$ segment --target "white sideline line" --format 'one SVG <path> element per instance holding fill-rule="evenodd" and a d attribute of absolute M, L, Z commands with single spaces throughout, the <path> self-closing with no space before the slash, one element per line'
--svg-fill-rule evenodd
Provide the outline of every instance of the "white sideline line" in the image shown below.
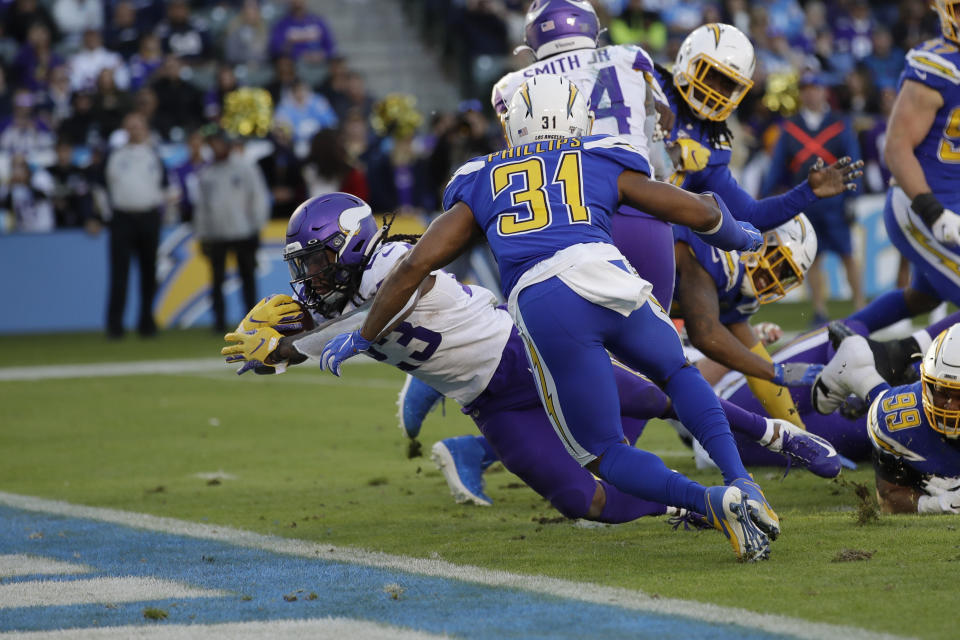
<path fill-rule="evenodd" d="M 167 580 L 149 577 L 121 577 L 117 578 L 96 578 L 67 581 L 46 580 L 42 581 L 15 582 L 0 585 L 0 609 L 39 606 L 60 606 L 84 604 L 149 601 L 154 600 L 227 596 L 229 592 L 194 587 Z"/>
<path fill-rule="evenodd" d="M 66 562 L 50 558 L 25 554 L 0 555 L 0 578 L 14 577 L 28 575 L 55 575 L 87 573 L 92 570 L 88 567 L 81 564 Z"/>
<path fill-rule="evenodd" d="M 0 504 L 22 509 L 79 518 L 85 518 L 154 531 L 218 541 L 285 554 L 402 571 L 499 587 L 512 588 L 596 604 L 616 606 L 626 609 L 678 616 L 719 624 L 735 623 L 741 626 L 813 640 L 834 640 L 841 637 L 845 640 L 894 640 L 901 637 L 847 626 L 829 624 L 680 599 L 654 598 L 640 591 L 564 580 L 549 577 L 523 575 L 430 559 L 408 557 L 299 540 L 274 537 L 228 527 L 195 523 L 174 519 L 111 509 L 76 505 L 64 502 L 0 492 Z"/>
<path fill-rule="evenodd" d="M 365 621 L 334 617 L 306 620 L 285 620 L 201 625 L 126 626 L 120 627 L 76 629 L 52 631 L 0 633 L 0 638 L 15 640 L 112 640 L 116 638 L 127 640 L 194 640 L 199 637 L 208 640 L 260 640 L 265 637 L 274 640 L 301 640 L 306 637 L 315 640 L 341 640 L 346 637 L 355 640 L 430 640 L 448 638 L 448 635 L 438 635 Z"/>
<path fill-rule="evenodd" d="M 202 373 L 214 371 L 219 372 L 232 372 L 236 367 L 228 367 L 221 358 L 202 358 L 198 359 L 163 360 L 63 365 L 49 365 L 18 367 L 0 367 L 0 381 L 29 381 L 55 379 L 97 377 L 119 377 L 133 375 L 177 375 Z M 375 364 L 376 361 L 370 358 L 357 358 L 344 366 Z"/>

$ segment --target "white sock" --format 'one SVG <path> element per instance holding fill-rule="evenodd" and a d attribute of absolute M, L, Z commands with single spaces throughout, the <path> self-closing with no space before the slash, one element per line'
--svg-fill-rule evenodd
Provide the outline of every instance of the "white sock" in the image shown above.
<path fill-rule="evenodd" d="M 762 438 L 758 439 L 759 444 L 772 451 L 776 452 L 780 452 L 782 447 L 781 429 L 775 420 L 768 418 L 764 418 L 766 426 L 766 430 Z"/>

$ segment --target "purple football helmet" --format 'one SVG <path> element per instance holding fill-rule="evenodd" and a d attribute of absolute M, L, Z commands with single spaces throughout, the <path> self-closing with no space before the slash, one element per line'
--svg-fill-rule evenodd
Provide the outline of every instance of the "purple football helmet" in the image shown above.
<path fill-rule="evenodd" d="M 525 44 L 534 51 L 538 60 L 566 51 L 585 48 L 595 48 L 600 31 L 597 14 L 588 0 L 535 0 L 529 8 L 525 18 Z"/>
<path fill-rule="evenodd" d="M 308 308 L 328 318 L 339 315 L 347 303 L 357 295 L 363 271 L 380 239 L 381 233 L 368 204 L 361 199 L 347 193 L 330 193 L 309 199 L 301 204 L 293 213 L 288 223 L 284 256 L 291 273 L 291 285 L 298 299 Z"/>

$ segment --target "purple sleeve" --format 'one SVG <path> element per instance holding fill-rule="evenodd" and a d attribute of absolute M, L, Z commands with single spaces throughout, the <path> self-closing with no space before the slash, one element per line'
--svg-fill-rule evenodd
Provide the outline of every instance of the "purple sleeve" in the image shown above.
<path fill-rule="evenodd" d="M 650 61 L 643 50 L 639 50 L 634 60 L 632 68 L 636 71 L 653 72 L 654 69 Z"/>

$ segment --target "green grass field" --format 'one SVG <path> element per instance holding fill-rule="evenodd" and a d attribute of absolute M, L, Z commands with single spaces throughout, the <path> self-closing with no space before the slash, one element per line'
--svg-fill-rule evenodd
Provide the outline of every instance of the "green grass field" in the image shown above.
<path fill-rule="evenodd" d="M 406 441 L 397 428 L 394 403 L 403 375 L 385 366 L 348 364 L 339 380 L 310 366 L 275 377 L 237 376 L 226 365 L 221 372 L 0 382 L 0 489 L 4 491 L 238 527 L 258 532 L 492 568 L 637 589 L 665 597 L 683 598 L 923 638 L 956 638 L 951 613 L 960 555 L 957 521 L 949 517 L 886 516 L 860 525 L 853 482 L 873 487 L 872 469 L 844 472 L 844 482 L 826 481 L 797 470 L 783 480 L 779 469 L 754 470 L 782 519 L 783 532 L 767 563 L 740 565 L 718 532 L 673 532 L 663 519 L 649 519 L 614 527 L 584 529 L 558 519 L 547 503 L 502 469 L 486 476 L 493 509 L 454 505 L 442 477 L 427 458 L 406 459 Z M 98 335 L 0 337 L 0 367 L 205 357 L 217 357 L 222 341 L 206 331 L 165 331 L 157 339 L 110 342 Z M 717 483 L 719 474 L 695 470 L 690 453 L 667 425 L 650 424 L 639 444 L 662 455 L 667 464 L 706 484 Z M 437 410 L 423 426 L 424 450 L 444 436 L 473 432 L 473 425 L 448 401 L 446 418 Z M 777 318 L 789 329 L 799 314 L 784 304 Z M 216 472 L 231 475 L 217 482 L 199 474 Z"/>

